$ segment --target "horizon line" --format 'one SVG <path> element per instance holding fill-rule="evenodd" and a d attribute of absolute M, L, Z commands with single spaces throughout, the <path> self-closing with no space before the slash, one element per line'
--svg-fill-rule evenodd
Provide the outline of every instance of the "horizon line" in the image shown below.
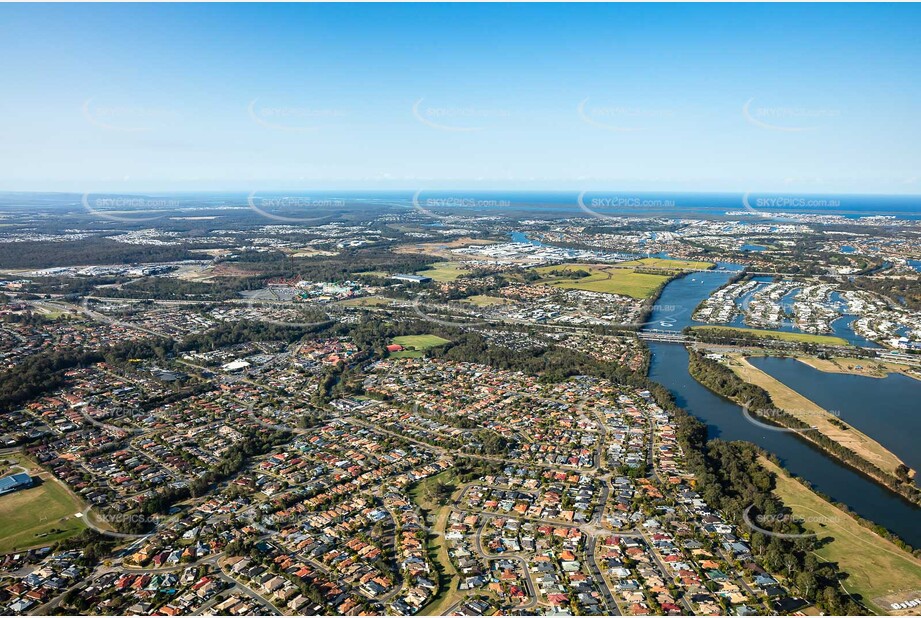
<path fill-rule="evenodd" d="M 553 194 L 615 192 L 669 194 L 721 196 L 758 195 L 776 195 L 862 197 L 888 197 L 921 198 L 921 193 L 894 193 L 861 191 L 857 192 L 815 191 L 751 190 L 721 190 L 635 189 L 611 187 L 601 188 L 558 188 L 536 189 L 493 187 L 488 188 L 467 186 L 468 187 L 444 187 L 422 188 L 417 187 L 385 188 L 323 187 L 311 188 L 261 188 L 256 190 L 232 188 L 190 189 L 138 189 L 121 191 L 108 189 L 87 191 L 72 190 L 12 189 L 0 189 L 0 195 L 26 195 L 30 194 L 71 195 L 109 194 L 124 195 L 142 195 L 151 193 L 166 194 L 238 194 L 292 192 L 335 192 L 346 191 L 358 193 L 395 193 L 467 191 L 472 192 L 511 192 L 527 194 Z"/>

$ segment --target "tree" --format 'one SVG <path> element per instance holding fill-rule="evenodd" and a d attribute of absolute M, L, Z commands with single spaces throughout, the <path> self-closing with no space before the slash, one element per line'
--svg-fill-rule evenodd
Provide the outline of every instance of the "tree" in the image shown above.
<path fill-rule="evenodd" d="M 814 592 L 818 583 L 814 574 L 810 571 L 801 571 L 796 578 L 796 586 L 802 594 L 804 598 L 811 600 Z"/>

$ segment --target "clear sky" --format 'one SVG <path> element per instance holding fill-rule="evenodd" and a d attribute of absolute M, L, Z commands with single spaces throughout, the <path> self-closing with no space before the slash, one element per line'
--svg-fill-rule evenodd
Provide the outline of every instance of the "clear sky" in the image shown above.
<path fill-rule="evenodd" d="M 450 187 L 814 192 L 921 193 L 921 5 L 554 5 L 339 4 L 335 5 L 4 5 L 0 6 L 0 190 L 128 191 Z"/>

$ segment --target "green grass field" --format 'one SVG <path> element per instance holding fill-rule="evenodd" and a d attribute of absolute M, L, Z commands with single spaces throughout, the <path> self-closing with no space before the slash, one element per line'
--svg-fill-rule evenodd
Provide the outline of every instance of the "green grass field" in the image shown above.
<path fill-rule="evenodd" d="M 710 269 L 716 265 L 710 262 L 700 261 L 684 260 L 660 258 L 654 258 L 650 257 L 618 264 L 618 266 L 640 267 L 647 268 L 659 268 L 667 270 L 695 270 Z"/>
<path fill-rule="evenodd" d="M 40 545 L 50 544 L 81 532 L 87 527 L 82 520 L 74 515 L 83 511 L 84 506 L 57 481 L 47 478 L 44 482 L 35 487 L 0 496 L 0 554 Z M 27 461 L 19 461 L 34 477 L 41 470 L 31 466 Z"/>
<path fill-rule="evenodd" d="M 844 346 L 849 345 L 847 341 L 839 337 L 823 335 L 755 329 L 748 328 L 708 325 L 693 326 L 693 330 L 708 330 L 727 331 L 743 333 L 761 337 L 794 342 Z"/>
<path fill-rule="evenodd" d="M 505 299 L 497 297 L 485 295 L 474 295 L 464 299 L 464 302 L 468 302 L 481 307 L 506 304 L 508 301 Z"/>
<path fill-rule="evenodd" d="M 777 476 L 775 492 L 792 511 L 795 515 L 807 519 L 803 525 L 821 539 L 832 537 L 832 541 L 825 544 L 816 552 L 820 558 L 835 563 L 850 576 L 842 582 L 850 593 L 860 595 L 864 603 L 883 614 L 890 614 L 890 608 L 881 604 L 880 597 L 910 593 L 921 588 L 921 561 L 861 525 L 845 513 L 817 495 L 799 482 L 785 475 L 781 469 L 762 457 L 759 462 Z"/>
<path fill-rule="evenodd" d="M 446 344 L 451 341 L 431 334 L 425 335 L 414 335 L 402 336 L 393 338 L 392 343 L 400 345 L 406 348 L 417 350 L 424 350 Z"/>
<path fill-rule="evenodd" d="M 617 265 L 565 264 L 553 266 L 540 267 L 534 270 L 546 278 L 542 283 L 563 289 L 574 289 L 623 295 L 641 299 L 649 298 L 668 280 L 668 276 L 664 274 L 637 273 L 631 268 L 623 268 Z M 561 273 L 567 270 L 571 271 L 584 270 L 590 273 L 589 277 L 575 278 L 563 276 L 555 277 L 555 273 Z"/>
<path fill-rule="evenodd" d="M 452 282 L 462 276 L 470 273 L 471 271 L 462 267 L 459 262 L 437 262 L 431 265 L 429 269 L 418 271 L 417 275 L 430 277 L 434 280 L 440 282 Z"/>

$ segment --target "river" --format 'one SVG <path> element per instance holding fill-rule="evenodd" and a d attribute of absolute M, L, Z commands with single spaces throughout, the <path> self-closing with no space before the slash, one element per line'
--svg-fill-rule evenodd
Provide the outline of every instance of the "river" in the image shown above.
<path fill-rule="evenodd" d="M 747 421 L 738 406 L 719 397 L 696 382 L 688 372 L 688 354 L 684 346 L 670 343 L 650 343 L 651 355 L 650 378 L 669 388 L 678 404 L 707 424 L 709 436 L 730 440 L 748 440 L 775 454 L 790 472 L 807 480 L 818 490 L 847 505 L 856 513 L 891 530 L 914 547 L 921 547 L 921 509 L 830 457 L 793 433 L 765 429 Z M 696 324 L 690 317 L 695 307 L 714 290 L 725 283 L 739 267 L 731 264 L 720 264 L 720 270 L 690 274 L 668 284 L 657 302 L 650 320 L 650 328 L 680 332 L 685 326 Z M 879 432 L 866 431 L 874 420 L 869 413 L 868 399 L 846 403 L 837 391 L 827 391 L 820 398 L 818 390 L 804 394 L 829 409 L 851 410 L 843 413 L 857 417 L 857 409 L 862 408 L 860 428 L 871 435 L 882 436 Z M 868 380 L 856 376 L 840 376 Z"/>
<path fill-rule="evenodd" d="M 822 407 L 836 414 L 844 421 L 883 444 L 913 469 L 921 471 L 921 452 L 917 442 L 921 434 L 921 411 L 914 402 L 921 402 L 921 381 L 904 375 L 892 374 L 884 378 L 824 372 L 791 358 L 758 357 L 750 359 L 751 363 Z"/>

